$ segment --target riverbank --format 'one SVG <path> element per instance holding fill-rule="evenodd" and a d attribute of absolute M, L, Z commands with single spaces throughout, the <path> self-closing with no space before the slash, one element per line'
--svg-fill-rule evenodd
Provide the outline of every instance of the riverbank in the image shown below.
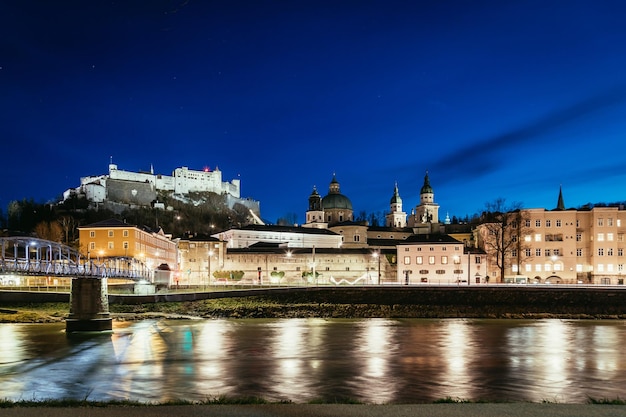
<path fill-rule="evenodd" d="M 115 296 L 109 306 L 110 313 L 115 320 L 126 321 L 152 318 L 175 319 L 240 318 L 473 318 L 500 319 L 626 319 L 626 290 L 540 290 L 521 288 L 472 289 L 464 288 L 393 289 L 367 288 L 325 288 L 296 291 L 264 292 L 259 295 L 233 296 L 233 292 L 209 293 L 198 293 L 193 296 L 200 299 L 185 301 L 164 301 L 170 299 L 178 299 L 181 295 L 173 293 L 150 298 L 127 296 Z M 69 302 L 19 302 L 17 297 L 9 301 L 3 301 L 0 310 L 0 322 L 43 323 L 64 321 L 69 314 Z"/>
<path fill-rule="evenodd" d="M 2 411 L 3 417 L 38 417 L 42 416 L 53 417 L 81 416 L 100 417 L 167 417 L 174 416 L 187 417 L 213 416 L 226 417 L 255 417 L 259 416 L 274 417 L 296 416 L 301 417 L 389 417 L 413 417 L 418 416 L 441 417 L 534 417 L 540 415 L 544 417 L 607 417 L 626 416 L 625 406 L 604 405 L 538 404 L 531 403 L 485 404 L 473 403 L 469 404 L 362 405 L 330 404 L 274 404 L 252 405 L 193 405 L 171 406 L 127 407 L 110 406 L 106 407 L 47 408 L 43 407 L 27 408 L 7 408 Z"/>

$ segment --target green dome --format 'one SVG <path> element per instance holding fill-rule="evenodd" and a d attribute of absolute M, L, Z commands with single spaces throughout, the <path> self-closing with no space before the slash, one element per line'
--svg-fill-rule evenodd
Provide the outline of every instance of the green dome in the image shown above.
<path fill-rule="evenodd" d="M 427 172 L 424 179 L 424 184 L 421 189 L 420 194 L 424 194 L 428 193 L 432 194 L 434 193 L 433 189 L 430 184 L 428 174 Z"/>
<path fill-rule="evenodd" d="M 335 209 L 345 209 L 352 210 L 352 206 L 351 202 L 347 197 L 342 194 L 335 193 L 331 193 L 326 196 L 322 199 L 322 206 L 324 210 Z"/>

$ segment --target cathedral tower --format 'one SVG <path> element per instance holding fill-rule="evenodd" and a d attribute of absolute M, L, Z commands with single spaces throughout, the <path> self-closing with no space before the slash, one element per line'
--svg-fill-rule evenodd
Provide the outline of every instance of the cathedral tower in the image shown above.
<path fill-rule="evenodd" d="M 410 215 L 409 226 L 413 227 L 420 224 L 435 223 L 439 223 L 438 213 L 439 205 L 434 202 L 434 192 L 429 180 L 428 172 L 426 172 L 423 185 L 420 192 L 420 204 L 416 206 L 414 212 Z"/>
<path fill-rule="evenodd" d="M 397 183 L 395 183 L 394 193 L 390 201 L 390 211 L 386 217 L 386 227 L 406 227 L 406 213 L 402 211 L 402 199 L 400 198 Z"/>

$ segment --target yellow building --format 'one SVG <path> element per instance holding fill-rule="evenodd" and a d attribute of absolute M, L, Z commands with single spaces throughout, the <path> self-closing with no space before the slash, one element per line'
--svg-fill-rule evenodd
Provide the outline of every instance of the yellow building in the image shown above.
<path fill-rule="evenodd" d="M 116 257 L 128 257 L 136 259 L 144 263 L 149 270 L 153 271 L 163 264 L 167 264 L 171 271 L 177 270 L 178 259 L 177 242 L 171 239 L 171 236 L 164 234 L 162 230 L 154 231 L 128 224 L 116 219 L 110 219 L 83 226 L 78 227 L 80 247 L 81 251 L 89 260 L 97 262 Z"/>

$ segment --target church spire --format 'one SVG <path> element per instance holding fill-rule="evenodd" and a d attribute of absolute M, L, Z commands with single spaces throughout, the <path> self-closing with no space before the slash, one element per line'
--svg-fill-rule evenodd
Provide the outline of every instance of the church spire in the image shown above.
<path fill-rule="evenodd" d="M 559 194 L 557 204 L 556 210 L 565 210 L 565 207 L 562 192 L 562 186 L 560 186 L 559 190 Z"/>

